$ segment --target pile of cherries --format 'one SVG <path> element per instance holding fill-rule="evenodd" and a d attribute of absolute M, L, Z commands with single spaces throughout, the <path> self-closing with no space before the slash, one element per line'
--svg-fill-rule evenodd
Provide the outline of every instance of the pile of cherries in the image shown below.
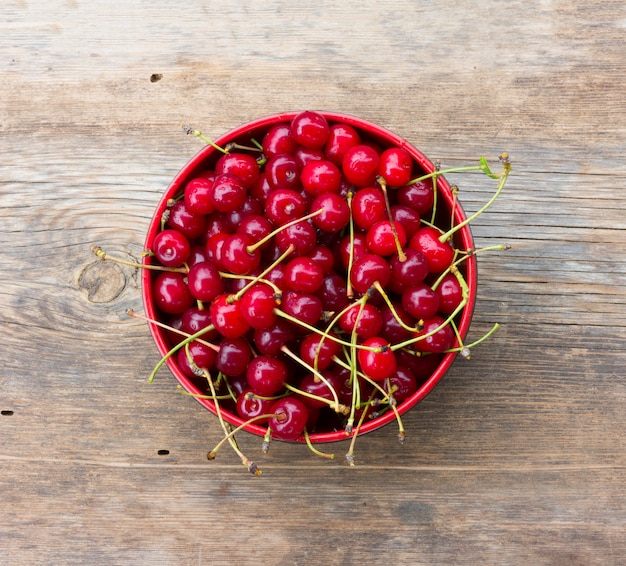
<path fill-rule="evenodd" d="M 206 169 L 187 181 L 167 206 L 158 232 L 148 247 L 145 266 L 151 269 L 151 296 L 171 349 L 168 356 L 219 412 L 236 414 L 242 423 L 264 426 L 266 439 L 305 440 L 312 434 L 345 430 L 347 436 L 356 435 L 363 423 L 390 410 L 398 415 L 397 405 L 415 393 L 440 363 L 444 354 L 461 345 L 455 324 L 468 299 L 462 264 L 469 254 L 453 247 L 451 211 L 438 211 L 433 181 L 403 147 L 381 147 L 349 123 L 330 122 L 320 112 L 304 111 L 287 121 L 270 126 L 259 138 L 222 148 Z"/>

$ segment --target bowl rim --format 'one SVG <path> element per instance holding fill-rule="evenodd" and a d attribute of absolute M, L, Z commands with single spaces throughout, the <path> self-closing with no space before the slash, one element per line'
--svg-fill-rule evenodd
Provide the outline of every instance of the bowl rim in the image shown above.
<path fill-rule="evenodd" d="M 396 146 L 406 150 L 426 173 L 434 173 L 435 165 L 427 156 L 401 136 L 371 121 L 342 113 L 316 110 L 331 123 L 342 123 L 350 125 L 370 138 L 386 146 Z M 159 201 L 149 224 L 144 246 L 146 250 L 150 249 L 153 240 L 161 226 L 161 220 L 170 200 L 182 190 L 186 182 L 205 168 L 207 161 L 220 155 L 219 151 L 210 145 L 206 145 L 184 164 L 172 180 Z M 288 122 L 301 111 L 289 111 L 264 116 L 240 125 L 228 131 L 215 140 L 215 144 L 222 147 L 243 136 L 251 136 L 253 132 L 261 132 L 276 124 Z M 419 387 L 417 391 L 397 405 L 397 412 L 402 415 L 422 401 L 441 380 L 450 368 L 459 352 L 447 352 L 434 371 Z M 477 283 L 477 264 L 475 255 L 471 254 L 464 262 L 465 277 L 468 288 L 468 302 L 461 313 L 457 327 L 459 335 L 464 340 L 468 332 L 475 308 Z M 455 225 L 464 221 L 467 217 L 460 202 L 453 195 L 450 184 L 444 176 L 437 176 L 437 189 L 448 210 L 454 209 L 454 219 Z M 157 311 L 152 298 L 152 271 L 144 268 L 141 275 L 141 289 L 145 313 L 148 319 L 157 320 Z M 166 359 L 166 365 L 183 388 L 193 395 L 203 394 L 177 365 L 173 356 Z M 358 432 L 359 436 L 383 427 L 397 418 L 392 410 L 362 424 Z M 340 441 L 353 437 L 342 430 L 331 432 L 310 433 L 310 439 L 314 444 Z M 150 331 L 160 354 L 164 357 L 170 349 L 164 335 L 164 330 L 152 323 L 148 323 Z M 474 249 L 474 241 L 469 223 L 457 231 L 455 237 L 458 246 L 465 250 Z M 233 412 L 220 408 L 223 419 L 237 427 L 245 421 Z M 268 429 L 256 424 L 249 424 L 243 429 L 262 438 Z M 209 399 L 193 397 L 204 407 L 216 415 L 215 404 Z M 143 257 L 143 264 L 152 264 L 151 256 L 147 255 Z M 304 438 L 297 438 L 294 442 L 304 442 Z"/>

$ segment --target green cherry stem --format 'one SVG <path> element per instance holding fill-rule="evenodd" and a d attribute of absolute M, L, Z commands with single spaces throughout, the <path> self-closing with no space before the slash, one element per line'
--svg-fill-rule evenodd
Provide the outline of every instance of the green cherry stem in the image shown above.
<path fill-rule="evenodd" d="M 157 271 L 176 272 L 185 274 L 189 271 L 187 267 L 183 267 L 175 268 L 156 265 L 133 262 L 108 254 L 99 246 L 93 246 L 92 251 L 101 261 L 110 261 L 130 267 L 141 269 L 147 269 Z"/>
<path fill-rule="evenodd" d="M 335 456 L 334 453 L 326 453 L 319 450 L 312 444 L 309 434 L 306 428 L 304 430 L 304 436 L 306 443 L 308 447 L 314 454 L 323 458 L 330 459 L 334 459 Z"/>
<path fill-rule="evenodd" d="M 245 428 L 245 427 L 258 421 L 276 417 L 277 418 L 281 416 L 277 414 L 271 413 L 273 414 L 266 414 L 258 415 L 249 419 L 240 425 L 230 431 L 225 437 L 221 439 L 215 447 L 206 455 L 209 460 L 215 459 L 216 455 L 219 450 L 225 443 L 231 439 L 239 432 Z"/>
<path fill-rule="evenodd" d="M 228 150 L 221 147 L 211 140 L 205 136 L 199 131 L 187 125 L 183 125 L 182 128 L 187 135 L 191 134 L 197 137 L 215 149 L 225 154 L 229 154 Z"/>

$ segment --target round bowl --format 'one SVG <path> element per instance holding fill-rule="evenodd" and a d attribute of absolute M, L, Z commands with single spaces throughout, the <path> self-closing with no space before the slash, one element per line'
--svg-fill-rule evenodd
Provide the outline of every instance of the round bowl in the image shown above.
<path fill-rule="evenodd" d="M 187 182 L 202 172 L 209 170 L 214 166 L 221 153 L 210 145 L 206 145 L 184 166 L 174 178 L 158 204 L 149 226 L 144 249 L 150 250 L 156 234 L 161 230 L 162 218 L 172 200 L 182 193 Z M 413 158 L 418 169 L 427 174 L 435 171 L 434 163 L 420 151 L 398 135 L 378 125 L 356 117 L 332 112 L 318 112 L 326 118 L 329 124 L 342 123 L 350 125 L 356 129 L 364 140 L 368 140 L 383 148 L 398 147 L 405 149 Z M 222 147 L 234 142 L 250 146 L 251 139 L 260 140 L 272 126 L 292 120 L 299 112 L 286 112 L 261 118 L 237 127 L 215 140 L 215 144 Z M 403 414 L 416 405 L 429 393 L 448 371 L 458 352 L 452 351 L 441 355 L 439 362 L 430 375 L 418 383 L 418 390 L 397 405 L 398 414 Z M 475 306 L 477 277 L 476 258 L 471 253 L 460 267 L 468 287 L 468 302 L 455 321 L 460 337 L 464 340 L 468 332 Z M 462 207 L 456 199 L 447 180 L 443 175 L 437 177 L 438 213 L 449 219 L 453 215 L 455 226 L 467 218 Z M 168 368 L 185 390 L 194 396 L 201 405 L 215 414 L 216 408 L 213 401 L 207 398 L 206 390 L 183 372 L 172 356 L 166 360 Z M 146 316 L 152 320 L 159 320 L 161 316 L 154 302 L 152 284 L 155 272 L 145 268 L 142 272 L 142 292 Z M 377 417 L 364 421 L 358 430 L 359 435 L 373 431 L 393 421 L 397 416 L 390 410 Z M 168 331 L 154 324 L 150 324 L 150 329 L 158 350 L 165 357 L 171 348 Z M 453 239 L 455 247 L 461 250 L 472 250 L 474 245 L 470 226 L 466 225 L 455 233 Z M 335 430 L 328 432 L 315 432 L 310 435 L 310 441 L 316 443 L 340 441 L 349 437 L 344 430 Z M 225 420 L 236 427 L 245 422 L 235 413 L 221 408 L 220 412 Z M 263 426 L 248 424 L 244 430 L 259 436 L 264 436 L 267 429 Z M 143 260 L 148 265 L 154 262 L 153 258 L 148 255 Z M 305 440 L 301 436 L 296 442 Z"/>

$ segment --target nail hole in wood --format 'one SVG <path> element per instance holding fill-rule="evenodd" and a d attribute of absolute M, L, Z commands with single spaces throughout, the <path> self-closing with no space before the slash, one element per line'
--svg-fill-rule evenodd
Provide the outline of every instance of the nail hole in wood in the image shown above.
<path fill-rule="evenodd" d="M 0 413 L 3 416 L 10 416 L 14 415 L 14 411 L 12 410 L 1 410 Z"/>
<path fill-rule="evenodd" d="M 162 79 L 163 75 L 161 74 L 155 73 L 150 76 L 150 82 L 155 83 L 153 82 L 157 82 Z"/>
<path fill-rule="evenodd" d="M 169 455 L 170 451 L 166 449 L 161 449 L 157 451 L 158 456 L 159 455 Z"/>

